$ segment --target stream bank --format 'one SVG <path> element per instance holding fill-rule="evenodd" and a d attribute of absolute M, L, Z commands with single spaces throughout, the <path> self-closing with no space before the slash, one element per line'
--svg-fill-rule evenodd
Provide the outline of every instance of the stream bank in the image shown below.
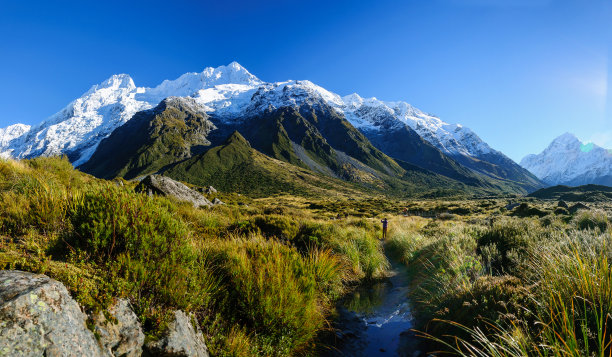
<path fill-rule="evenodd" d="M 412 310 L 408 297 L 409 287 L 409 277 L 406 267 L 390 255 L 386 255 L 390 264 L 388 278 L 369 284 L 358 287 L 338 303 L 338 316 L 334 323 L 334 327 L 336 331 L 333 342 L 323 356 L 421 356 L 418 339 L 411 330 L 414 326 Z"/>

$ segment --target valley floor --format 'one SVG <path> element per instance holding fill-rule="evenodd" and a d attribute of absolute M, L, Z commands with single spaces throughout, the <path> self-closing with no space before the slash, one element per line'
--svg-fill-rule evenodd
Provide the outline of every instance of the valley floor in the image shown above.
<path fill-rule="evenodd" d="M 149 341 L 156 341 L 166 331 L 176 309 L 193 314 L 203 330 L 211 356 L 264 356 L 311 355 L 346 351 L 343 355 L 406 354 L 444 350 L 462 355 L 497 356 L 608 356 L 611 350 L 612 306 L 612 245 L 609 218 L 610 207 L 603 203 L 580 207 L 530 198 L 498 199 L 402 201 L 380 197 L 351 197 L 346 194 L 306 197 L 279 195 L 257 199 L 234 193 L 210 193 L 208 199 L 220 198 L 225 204 L 202 210 L 169 197 L 149 196 L 134 192 L 134 182 L 99 180 L 75 170 L 66 160 L 51 158 L 0 162 L 0 268 L 43 273 L 63 283 L 88 314 L 104 311 L 118 298 L 129 299 Z M 380 219 L 389 218 L 389 235 L 382 248 Z"/>

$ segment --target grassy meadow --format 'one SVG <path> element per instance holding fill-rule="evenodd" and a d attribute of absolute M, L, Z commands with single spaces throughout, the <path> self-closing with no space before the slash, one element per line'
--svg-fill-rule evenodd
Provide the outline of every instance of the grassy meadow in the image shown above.
<path fill-rule="evenodd" d="M 99 180 L 73 169 L 65 158 L 39 158 L 19 161 L 0 161 L 0 268 L 44 273 L 64 283 L 78 302 L 91 312 L 106 308 L 118 296 L 130 299 L 149 339 L 158 339 L 176 308 L 195 313 L 205 334 L 212 356 L 280 356 L 313 354 L 320 336 L 330 330 L 336 301 L 354 286 L 384 277 L 389 264 L 379 240 L 381 217 L 390 218 L 387 251 L 408 266 L 412 278 L 411 301 L 414 307 L 417 328 L 427 348 L 464 355 L 493 356 L 607 356 L 611 355 L 612 304 L 612 242 L 607 206 L 573 213 L 551 201 L 518 198 L 522 205 L 507 211 L 508 198 L 450 201 L 428 200 L 417 201 L 349 196 L 343 194 L 307 197 L 280 195 L 256 199 L 235 193 L 220 193 L 207 198 L 219 197 L 226 205 L 203 210 L 165 197 L 151 197 L 134 192 L 134 182 Z M 403 209 L 412 216 L 402 216 Z"/>
<path fill-rule="evenodd" d="M 164 329 L 174 309 L 181 309 L 196 315 L 207 337 L 207 344 L 214 355 L 242 356 L 308 354 L 318 334 L 329 327 L 328 318 L 333 309 L 333 303 L 349 286 L 384 275 L 387 261 L 377 240 L 378 226 L 374 219 L 358 218 L 331 220 L 327 216 L 305 208 L 311 203 L 290 197 L 260 202 L 236 194 L 218 195 L 228 205 L 207 209 L 196 209 L 188 204 L 161 197 L 151 197 L 133 192 L 134 184 L 123 180 L 111 181 L 99 180 L 74 170 L 67 160 L 56 158 L 39 158 L 25 161 L 0 161 L 0 268 L 22 270 L 46 274 L 64 283 L 76 299 L 89 311 L 103 309 L 119 296 L 130 299 L 149 339 L 156 339 Z"/>
<path fill-rule="evenodd" d="M 612 258 L 612 243 L 608 213 L 602 209 L 582 210 L 573 215 L 565 214 L 568 210 L 558 210 L 555 204 L 533 201 L 529 203 L 532 216 L 517 213 L 521 208 L 509 213 L 500 205 L 492 205 L 488 214 L 459 216 L 455 215 L 442 215 L 435 220 L 412 217 L 397 219 L 391 229 L 388 243 L 391 250 L 411 270 L 412 290 L 411 297 L 417 317 L 418 333 L 426 339 L 429 350 L 446 351 L 469 356 L 609 356 L 612 352 L 612 272 L 610 262 Z"/>

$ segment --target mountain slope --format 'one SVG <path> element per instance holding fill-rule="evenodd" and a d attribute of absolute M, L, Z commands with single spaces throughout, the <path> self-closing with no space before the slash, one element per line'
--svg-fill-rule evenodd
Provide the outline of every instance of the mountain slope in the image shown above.
<path fill-rule="evenodd" d="M 493 149 L 469 129 L 458 124 L 449 124 L 432 115 L 427 114 L 404 102 L 384 102 L 374 98 L 363 99 L 357 93 L 342 98 L 343 104 L 342 109 L 349 121 L 368 136 L 377 146 L 390 156 L 411 162 L 439 173 L 470 182 L 475 175 L 456 168 L 460 166 L 464 166 L 478 173 L 516 185 L 528 191 L 542 187 L 542 183 L 533 175 L 500 152 Z M 440 158 L 422 145 L 418 145 L 418 150 L 398 147 L 406 142 L 416 143 L 411 130 L 415 132 L 424 140 L 448 157 Z M 425 157 L 399 157 L 400 153 L 406 154 L 411 152 L 423 154 Z M 436 156 L 434 161 L 431 156 Z"/>
<path fill-rule="evenodd" d="M 304 105 L 300 108 L 290 107 L 282 107 L 278 109 L 267 111 L 262 114 L 244 121 L 239 127 L 255 148 L 270 156 L 316 171 L 353 181 L 363 181 L 366 177 L 377 176 L 377 172 L 399 177 L 404 174 L 404 170 L 394 161 L 375 147 L 358 131 L 338 113 L 324 103 L 318 103 L 314 105 Z"/>
<path fill-rule="evenodd" d="M 162 173 L 167 176 L 196 185 L 205 186 L 211 185 L 223 191 L 247 193 L 253 195 L 268 195 L 282 192 L 308 196 L 318 192 L 330 190 L 348 193 L 355 191 L 349 184 L 335 179 L 315 174 L 309 170 L 267 156 L 252 148 L 247 140 L 239 132 L 235 132 L 222 144 L 212 148 L 204 153 L 196 155 L 191 158 L 170 166 Z"/>
<path fill-rule="evenodd" d="M 219 125 L 236 128 L 250 119 L 261 116 L 268 111 L 286 107 L 296 108 L 307 121 L 313 124 L 340 156 L 344 154 L 387 174 L 398 174 L 402 170 L 379 154 L 379 150 L 372 150 L 358 133 L 364 134 L 370 139 L 389 136 L 401 144 L 385 146 L 383 153 L 444 175 L 471 183 L 482 181 L 481 174 L 517 185 L 522 189 L 531 190 L 539 185 L 539 181 L 500 153 L 492 149 L 470 130 L 459 125 L 448 124 L 403 102 L 383 102 L 374 98 L 364 99 L 356 95 L 341 97 L 308 81 L 290 81 L 271 83 L 261 81 L 237 63 L 233 62 L 227 66 L 206 69 L 200 73 L 187 73 L 174 80 L 166 80 L 154 88 L 137 87 L 128 75 L 116 75 L 91 89 L 64 109 L 39 125 L 8 134 L 0 131 L 0 154 L 17 158 L 47 155 L 67 154 L 76 167 L 88 161 L 100 142 L 139 111 L 155 107 L 160 101 L 169 96 L 190 97 Z M 317 110 L 323 105 L 345 120 L 317 121 Z M 331 141 L 342 132 L 346 132 L 349 140 Z M 466 166 L 477 174 L 467 172 L 461 165 Z M 414 131 L 424 140 L 415 140 Z M 385 139 L 377 141 L 374 146 L 381 144 Z M 409 146 L 401 146 L 405 142 L 410 142 Z M 347 142 L 354 146 L 344 147 Z M 436 154 L 431 147 L 441 152 Z M 218 133 L 229 134 L 226 130 Z"/>
<path fill-rule="evenodd" d="M 193 153 L 203 152 L 203 147 L 210 145 L 207 136 L 211 130 L 215 129 L 214 124 L 208 120 L 208 115 L 190 98 L 169 97 L 161 102 L 157 107 L 136 113 L 132 119 L 122 126 L 118 128 L 107 138 L 102 141 L 89 161 L 78 168 L 83 171 L 102 178 L 110 179 L 118 176 L 130 179 L 143 175 L 156 172 L 166 165 L 191 157 Z"/>
<path fill-rule="evenodd" d="M 157 172 L 197 185 L 215 185 L 220 188 L 254 194 L 289 192 L 307 195 L 307 189 L 374 190 L 397 194 L 412 194 L 436 191 L 438 186 L 446 187 L 445 195 L 472 192 L 470 188 L 458 182 L 405 163 L 399 164 L 371 145 L 367 139 L 331 108 L 322 103 L 301 113 L 296 108 L 284 107 L 269 111 L 260 116 L 251 118 L 236 126 L 248 133 L 248 137 L 256 144 L 254 148 L 236 130 L 226 138 L 233 126 L 221 123 L 216 127 L 192 98 L 169 97 L 155 108 L 136 113 L 134 117 L 101 142 L 90 160 L 78 168 L 96 176 L 109 179 L 119 176 L 128 179 L 147 174 Z M 338 150 L 330 145 L 327 138 L 342 150 Z M 215 147 L 206 148 L 212 142 Z"/>
<path fill-rule="evenodd" d="M 612 198 L 612 187 L 600 185 L 589 184 L 587 185 L 573 187 L 562 185 L 558 185 L 538 190 L 528 195 L 530 197 L 535 197 L 541 199 L 561 200 L 573 202 L 609 202 Z"/>
<path fill-rule="evenodd" d="M 572 134 L 567 133 L 555 138 L 546 149 L 537 155 L 529 155 L 521 160 L 521 165 L 549 185 L 561 185 L 576 186 L 588 184 L 595 184 L 612 186 L 612 155 L 611 151 L 600 147 L 592 143 L 583 143 Z"/>

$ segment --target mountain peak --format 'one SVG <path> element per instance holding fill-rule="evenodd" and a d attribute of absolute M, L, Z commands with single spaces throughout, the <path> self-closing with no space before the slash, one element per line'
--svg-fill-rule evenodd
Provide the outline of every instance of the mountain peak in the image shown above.
<path fill-rule="evenodd" d="M 233 62 L 225 66 L 220 66 L 215 68 L 211 67 L 206 67 L 201 74 L 203 81 L 209 85 L 234 84 L 257 85 L 263 82 L 253 75 L 244 67 L 234 60 Z"/>
<path fill-rule="evenodd" d="M 567 132 L 559 136 L 552 141 L 552 143 L 571 143 L 580 142 L 580 141 L 574 134 Z"/>
<path fill-rule="evenodd" d="M 598 146 L 591 142 L 584 143 L 571 133 L 564 133 L 553 140 L 549 146 L 539 154 L 526 156 L 520 164 L 545 182 L 551 185 L 563 184 L 572 186 L 592 183 L 608 185 L 612 184 L 612 156 L 609 151 Z"/>
<path fill-rule="evenodd" d="M 250 144 L 236 129 L 225 141 L 223 144 L 224 146 L 234 144 L 250 147 Z"/>
<path fill-rule="evenodd" d="M 115 74 L 110 77 L 104 81 L 99 84 L 95 85 L 91 88 L 89 92 L 94 92 L 98 90 L 107 88 L 114 89 L 123 89 L 132 90 L 136 89 L 135 83 L 131 77 L 127 74 Z"/>
<path fill-rule="evenodd" d="M 551 151 L 568 150 L 572 151 L 579 147 L 584 145 L 581 140 L 579 140 L 573 133 L 566 132 L 553 140 L 550 144 L 544 151 Z"/>

